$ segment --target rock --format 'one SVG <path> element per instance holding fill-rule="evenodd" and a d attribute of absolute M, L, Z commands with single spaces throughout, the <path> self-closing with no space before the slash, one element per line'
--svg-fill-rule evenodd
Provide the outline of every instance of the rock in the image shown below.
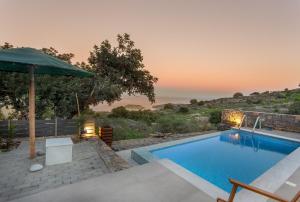
<path fill-rule="evenodd" d="M 44 156 L 46 154 L 42 151 L 37 151 L 36 154 L 38 156 Z"/>
<path fill-rule="evenodd" d="M 227 130 L 231 129 L 231 126 L 227 124 L 221 123 L 217 125 L 217 129 L 221 131 Z"/>
<path fill-rule="evenodd" d="M 31 171 L 29 172 L 35 172 L 43 169 L 43 165 L 39 164 L 35 164 L 31 165 L 31 166 L 29 170 Z"/>

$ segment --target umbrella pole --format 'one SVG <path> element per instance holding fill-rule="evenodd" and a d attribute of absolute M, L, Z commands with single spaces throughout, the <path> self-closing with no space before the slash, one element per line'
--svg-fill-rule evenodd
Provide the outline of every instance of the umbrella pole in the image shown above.
<path fill-rule="evenodd" d="M 30 72 L 29 70 L 30 75 L 30 79 L 29 96 L 29 132 L 30 142 L 29 140 L 30 146 L 30 157 L 32 160 L 35 156 L 35 91 L 34 66 L 30 66 Z"/>

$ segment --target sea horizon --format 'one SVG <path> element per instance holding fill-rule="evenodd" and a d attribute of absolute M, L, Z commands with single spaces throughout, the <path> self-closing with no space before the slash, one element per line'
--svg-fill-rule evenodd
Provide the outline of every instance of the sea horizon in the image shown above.
<path fill-rule="evenodd" d="M 180 96 L 166 96 L 162 95 L 156 96 L 156 100 L 155 103 L 151 103 L 147 98 L 146 96 L 132 96 L 124 95 L 120 101 L 115 101 L 115 102 L 111 104 L 105 103 L 100 103 L 94 106 L 89 107 L 94 111 L 98 112 L 105 111 L 109 112 L 110 111 L 114 108 L 121 106 L 128 106 L 132 105 L 134 108 L 135 104 L 137 107 L 142 105 L 143 109 L 154 109 L 156 105 L 157 106 L 169 103 L 176 104 L 189 104 L 191 99 L 204 100 L 210 100 L 219 98 L 226 97 L 226 95 L 198 95 L 184 96 L 186 97 Z"/>

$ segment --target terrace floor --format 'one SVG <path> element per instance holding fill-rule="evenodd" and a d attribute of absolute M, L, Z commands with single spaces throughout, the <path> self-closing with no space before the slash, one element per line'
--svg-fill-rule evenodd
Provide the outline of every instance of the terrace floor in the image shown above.
<path fill-rule="evenodd" d="M 75 202 L 84 201 L 89 202 L 96 201 L 106 202 L 116 201 L 114 202 L 155 201 L 173 202 L 180 201 L 198 201 L 209 202 L 215 200 L 202 191 L 180 177 L 158 162 L 154 162 L 142 165 L 137 165 L 129 159 L 130 150 L 122 150 L 121 148 L 127 149 L 136 146 L 141 146 L 148 145 L 149 141 L 132 141 L 131 144 L 129 140 L 119 145 L 120 152 L 116 152 L 133 167 L 123 170 L 122 169 L 130 167 L 117 157 L 113 151 L 102 145 L 97 149 L 97 143 L 90 141 L 74 145 L 73 150 L 74 154 L 72 163 L 63 164 L 55 166 L 48 166 L 41 171 L 36 173 L 30 173 L 28 170 L 30 162 L 27 157 L 28 153 L 28 143 L 22 143 L 17 150 L 7 153 L 0 154 L 0 201 L 4 201 L 15 199 L 14 202 L 34 202 L 43 201 L 47 202 L 54 201 Z M 298 168 L 288 180 L 290 183 L 283 184 L 276 192 L 281 196 L 290 199 L 300 188 L 300 168 Z M 278 131 L 261 131 L 291 138 L 300 139 L 300 133 L 289 133 Z M 38 143 L 38 147 L 43 151 L 44 142 L 42 141 Z M 109 159 L 117 159 L 116 163 L 112 163 Z M 43 156 L 37 159 L 43 161 Z M 52 185 L 53 181 L 59 184 Z M 156 141 L 166 141 L 157 139 Z M 291 187 L 291 183 L 295 185 Z M 123 171 L 115 172 L 119 170 Z"/>
<path fill-rule="evenodd" d="M 35 162 L 42 164 L 44 164 L 45 159 L 45 155 L 37 156 L 33 162 L 28 157 L 29 150 L 28 145 L 28 139 L 23 140 L 18 148 L 9 152 L 4 153 L 0 153 L 0 202 L 22 197 L 28 195 L 43 191 L 44 190 L 53 188 L 68 184 L 72 184 L 79 181 L 100 176 L 106 173 L 114 172 L 114 169 L 110 163 L 108 166 L 109 158 L 109 151 L 104 151 L 102 147 L 98 145 L 98 141 L 85 141 L 73 145 L 73 162 L 56 165 L 46 166 L 41 171 L 35 172 L 30 172 L 29 169 L 31 164 Z M 39 138 L 36 142 L 37 151 L 45 151 L 45 138 Z"/>
<path fill-rule="evenodd" d="M 166 201 L 177 202 L 183 201 L 188 202 L 213 202 L 215 201 L 203 192 L 198 189 L 157 162 L 156 162 L 134 167 L 115 173 L 105 175 L 70 185 L 61 187 L 43 192 L 16 200 L 13 202 L 50 202 L 54 201 L 75 202 L 94 202 L 98 201 L 105 202 L 168 202 Z"/>

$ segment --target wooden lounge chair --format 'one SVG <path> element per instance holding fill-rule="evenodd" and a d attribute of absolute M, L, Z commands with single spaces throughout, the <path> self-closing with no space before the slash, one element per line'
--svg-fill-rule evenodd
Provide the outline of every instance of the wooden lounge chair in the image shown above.
<path fill-rule="evenodd" d="M 218 197 L 217 202 L 233 202 L 238 186 L 248 190 L 256 193 L 267 197 L 274 200 L 281 202 L 297 202 L 300 197 L 300 191 L 296 194 L 292 200 L 288 200 L 281 197 L 277 195 L 263 190 L 249 185 L 243 183 L 232 179 L 229 179 L 230 183 L 234 184 L 233 185 L 229 198 L 227 201 Z"/>

